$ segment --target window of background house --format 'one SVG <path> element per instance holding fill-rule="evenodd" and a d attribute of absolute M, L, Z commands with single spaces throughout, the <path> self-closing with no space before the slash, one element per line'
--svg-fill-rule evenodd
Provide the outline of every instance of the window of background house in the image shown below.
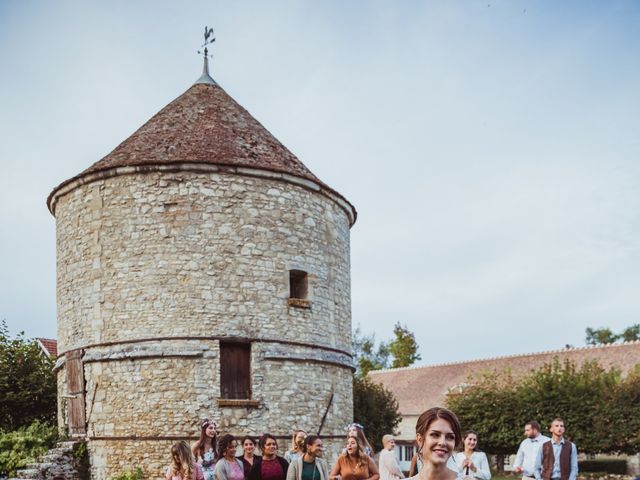
<path fill-rule="evenodd" d="M 249 343 L 220 342 L 220 379 L 221 398 L 226 399 L 251 399 L 250 365 L 251 347 Z"/>
<path fill-rule="evenodd" d="M 308 293 L 308 277 L 307 272 L 299 270 L 290 270 L 290 298 L 299 299 L 307 299 Z"/>

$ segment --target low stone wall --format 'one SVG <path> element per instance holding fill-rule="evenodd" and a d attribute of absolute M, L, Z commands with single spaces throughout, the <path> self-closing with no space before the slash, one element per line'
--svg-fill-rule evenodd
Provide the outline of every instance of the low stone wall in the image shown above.
<path fill-rule="evenodd" d="M 44 455 L 39 458 L 38 461 L 27 465 L 27 468 L 18 471 L 16 476 L 20 479 L 39 480 L 89 480 L 89 461 L 87 448 L 85 441 L 67 441 L 65 442 L 59 442 L 56 447 L 50 450 Z"/>

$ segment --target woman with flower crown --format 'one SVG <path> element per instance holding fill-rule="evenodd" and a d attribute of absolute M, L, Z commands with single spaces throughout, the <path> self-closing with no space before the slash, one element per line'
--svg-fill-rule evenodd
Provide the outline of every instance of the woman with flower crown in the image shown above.
<path fill-rule="evenodd" d="M 202 468 L 205 480 L 214 480 L 214 476 L 215 466 L 217 459 L 216 453 L 217 449 L 217 426 L 215 422 L 206 418 L 201 424 L 201 432 L 199 440 L 192 445 L 192 452 L 197 462 Z"/>

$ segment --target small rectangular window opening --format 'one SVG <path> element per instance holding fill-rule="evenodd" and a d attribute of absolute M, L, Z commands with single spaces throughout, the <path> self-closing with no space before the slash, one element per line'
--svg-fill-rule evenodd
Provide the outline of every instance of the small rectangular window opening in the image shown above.
<path fill-rule="evenodd" d="M 251 352 L 251 347 L 249 343 L 220 342 L 220 390 L 221 398 L 226 399 L 251 399 L 251 384 L 250 380 Z"/>
<path fill-rule="evenodd" d="M 308 277 L 307 272 L 299 270 L 290 270 L 290 298 L 297 299 L 302 299 L 306 300 L 308 295 Z"/>

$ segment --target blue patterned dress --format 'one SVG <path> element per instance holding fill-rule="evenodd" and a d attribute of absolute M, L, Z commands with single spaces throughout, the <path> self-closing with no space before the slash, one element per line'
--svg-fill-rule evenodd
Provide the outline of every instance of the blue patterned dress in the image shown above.
<path fill-rule="evenodd" d="M 216 463 L 213 449 L 209 449 L 206 453 L 205 451 L 201 464 L 205 480 L 214 480 L 215 463 Z"/>

